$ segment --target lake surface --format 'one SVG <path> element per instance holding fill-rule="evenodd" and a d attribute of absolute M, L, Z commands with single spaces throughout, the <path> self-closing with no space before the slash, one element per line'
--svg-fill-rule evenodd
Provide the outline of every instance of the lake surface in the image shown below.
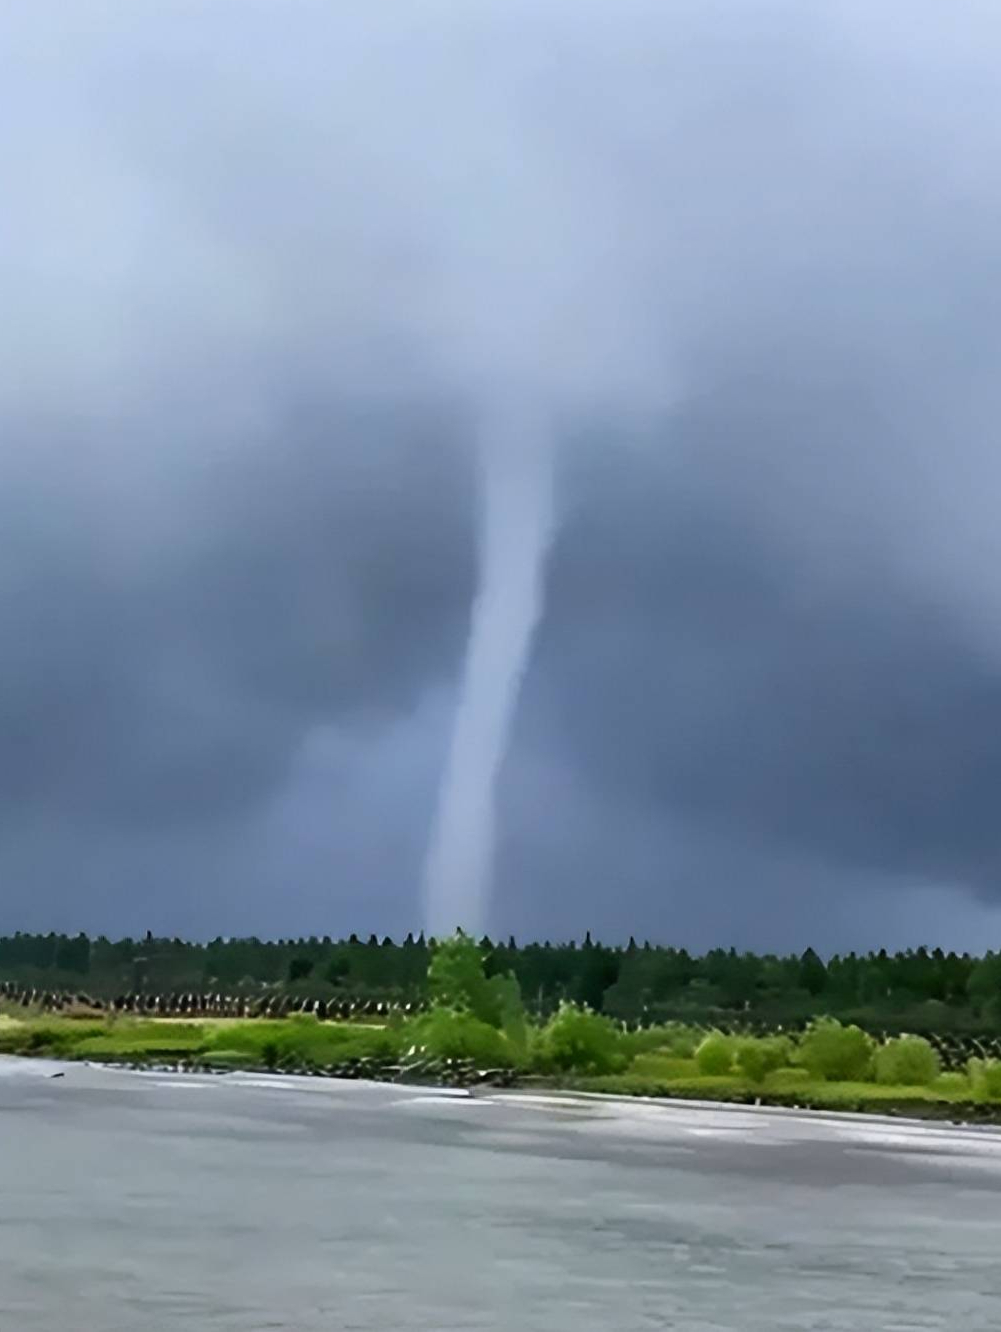
<path fill-rule="evenodd" d="M 70 1065 L 59 1079 L 54 1066 L 0 1060 L 0 1330 L 14 1332 L 123 1332 L 292 1330 L 502 1329 L 517 1332 L 630 1332 L 641 1329 L 894 1332 L 931 1329 L 994 1332 L 1001 1324 L 1001 1134 L 766 1112 L 488 1093 L 471 1097 L 325 1080 L 132 1074 Z"/>

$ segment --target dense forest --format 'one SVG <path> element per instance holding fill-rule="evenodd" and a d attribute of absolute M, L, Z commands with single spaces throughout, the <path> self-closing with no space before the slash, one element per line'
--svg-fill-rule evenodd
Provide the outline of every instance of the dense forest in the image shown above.
<path fill-rule="evenodd" d="M 718 948 L 698 957 L 683 949 L 635 943 L 613 949 L 586 936 L 582 943 L 483 942 L 491 974 L 514 974 L 529 1010 L 544 1016 L 567 998 L 631 1023 L 678 1019 L 697 1023 L 739 1018 L 750 1023 L 799 1025 L 820 1012 L 835 1015 L 873 1030 L 1001 1032 L 1001 955 L 971 956 L 926 949 L 821 957 L 810 948 L 798 956 L 757 955 Z M 80 990 L 105 999 L 119 994 L 219 990 L 232 994 L 258 993 L 267 989 L 327 999 L 415 1002 L 424 999 L 429 956 L 435 941 L 409 935 L 401 942 L 380 938 L 222 939 L 201 943 L 166 938 L 120 939 L 20 933 L 0 938 L 0 979 L 38 988 Z"/>

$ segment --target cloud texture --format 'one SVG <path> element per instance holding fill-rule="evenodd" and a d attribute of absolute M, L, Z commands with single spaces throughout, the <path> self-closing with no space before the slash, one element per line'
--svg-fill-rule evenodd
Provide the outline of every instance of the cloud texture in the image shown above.
<path fill-rule="evenodd" d="M 561 528 L 550 562 L 547 605 L 502 781 L 496 929 L 770 947 L 989 942 L 1001 879 L 1001 654 L 998 280 L 1001 275 L 999 20 L 992 5 L 729 3 L 420 3 L 348 12 L 316 3 L 80 4 L 23 6 L 0 19 L 13 70 L 1 90 L 0 361 L 0 864 L 4 927 L 288 934 L 410 929 L 475 585 L 474 427 L 485 403 L 530 391 L 558 420 Z"/>

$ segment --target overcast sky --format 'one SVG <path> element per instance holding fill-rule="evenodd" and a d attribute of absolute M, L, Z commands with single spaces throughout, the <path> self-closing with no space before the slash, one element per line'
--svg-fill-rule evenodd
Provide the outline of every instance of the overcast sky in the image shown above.
<path fill-rule="evenodd" d="M 560 527 L 549 562 L 546 605 L 502 778 L 494 930 L 526 936 L 648 937 L 700 947 L 997 946 L 1001 940 L 1001 82 L 1001 21 L 994 1 L 610 0 L 409 0 L 408 4 L 32 2 L 3 9 L 0 137 L 0 928 L 282 935 L 419 929 L 421 873 L 475 586 L 475 421 L 506 395 L 529 391 L 552 410 L 558 436 Z"/>

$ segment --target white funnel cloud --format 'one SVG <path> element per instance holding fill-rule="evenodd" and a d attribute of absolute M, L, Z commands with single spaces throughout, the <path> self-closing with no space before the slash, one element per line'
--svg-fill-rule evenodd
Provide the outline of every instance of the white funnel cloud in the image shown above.
<path fill-rule="evenodd" d="M 553 441 L 548 420 L 530 411 L 509 409 L 492 414 L 484 423 L 479 443 L 481 501 L 479 581 L 453 733 L 425 869 L 425 928 L 439 937 L 460 927 L 476 935 L 484 930 L 489 903 L 496 841 L 495 790 L 536 628 L 543 610 L 545 565 L 555 526 Z"/>

